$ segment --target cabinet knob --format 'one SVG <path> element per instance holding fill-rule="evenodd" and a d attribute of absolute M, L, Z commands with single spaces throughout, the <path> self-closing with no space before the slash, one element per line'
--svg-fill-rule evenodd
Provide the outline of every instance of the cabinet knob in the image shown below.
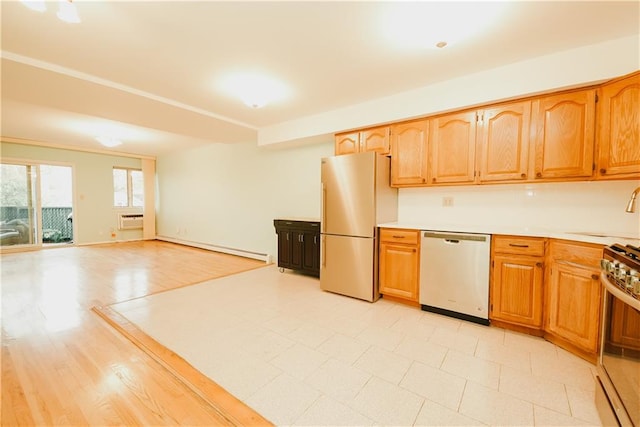
<path fill-rule="evenodd" d="M 596 274 L 592 274 L 591 278 L 594 280 L 599 280 L 599 276 Z"/>
<path fill-rule="evenodd" d="M 543 263 L 541 262 L 537 262 L 536 265 L 536 267 L 541 268 L 543 267 Z"/>
<path fill-rule="evenodd" d="M 522 179 L 526 179 L 527 178 L 527 174 L 526 173 L 522 173 L 521 176 Z"/>
<path fill-rule="evenodd" d="M 599 172 L 601 172 L 599 173 L 603 175 L 607 172 L 605 168 L 601 168 Z"/>
<path fill-rule="evenodd" d="M 537 172 L 536 175 L 537 178 L 541 178 L 542 177 L 542 173 L 541 172 Z"/>
<path fill-rule="evenodd" d="M 434 178 L 436 177 L 432 178 L 432 182 L 436 182 L 436 178 Z"/>

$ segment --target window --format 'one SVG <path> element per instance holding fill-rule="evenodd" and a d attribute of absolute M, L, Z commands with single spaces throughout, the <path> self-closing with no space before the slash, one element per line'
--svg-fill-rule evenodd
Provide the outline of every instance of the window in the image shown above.
<path fill-rule="evenodd" d="M 144 187 L 143 174 L 141 170 L 120 168 L 114 168 L 113 171 L 114 197 L 114 206 L 119 207 L 142 207 L 144 200 Z"/>

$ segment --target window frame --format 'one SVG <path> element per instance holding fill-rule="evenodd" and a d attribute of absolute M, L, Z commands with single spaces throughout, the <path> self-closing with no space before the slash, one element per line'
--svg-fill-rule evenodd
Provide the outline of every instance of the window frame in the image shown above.
<path fill-rule="evenodd" d="M 115 179 L 113 172 L 112 173 L 113 195 L 113 204 L 114 208 L 144 208 L 144 175 L 142 175 L 143 181 L 142 191 L 143 197 L 142 203 L 140 206 L 136 206 L 133 204 L 134 200 L 133 181 L 132 172 L 139 172 L 143 174 L 142 169 L 138 168 L 134 168 L 114 166 L 113 171 L 119 170 L 122 171 L 126 171 L 126 187 L 127 204 L 121 206 L 116 204 L 116 188 L 114 179 Z"/>

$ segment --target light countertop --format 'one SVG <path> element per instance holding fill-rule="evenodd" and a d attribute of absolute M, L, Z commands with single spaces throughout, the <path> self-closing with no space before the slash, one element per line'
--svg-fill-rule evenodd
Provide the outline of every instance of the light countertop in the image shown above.
<path fill-rule="evenodd" d="M 640 231 L 634 235 L 630 233 L 610 232 L 606 231 L 574 230 L 565 231 L 563 230 L 555 230 L 550 228 L 506 226 L 502 225 L 478 225 L 468 224 L 464 225 L 425 221 L 424 223 L 410 223 L 400 222 L 384 223 L 378 224 L 379 227 L 390 228 L 398 228 L 435 231 L 476 233 L 553 238 L 606 245 L 611 245 L 615 243 L 625 245 L 640 246 Z"/>

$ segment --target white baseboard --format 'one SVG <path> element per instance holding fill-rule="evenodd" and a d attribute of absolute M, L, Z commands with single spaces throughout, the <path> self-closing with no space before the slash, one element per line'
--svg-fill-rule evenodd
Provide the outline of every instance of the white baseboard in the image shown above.
<path fill-rule="evenodd" d="M 82 243 L 78 243 L 74 245 L 81 246 L 85 246 L 100 245 L 109 244 L 122 243 L 140 241 L 145 240 L 141 238 L 135 238 L 133 239 L 114 240 L 102 241 L 94 242 Z"/>
<path fill-rule="evenodd" d="M 272 255 L 231 248 L 203 243 L 177 239 L 165 236 L 158 236 L 155 237 L 157 240 L 189 246 L 207 250 L 229 254 L 263 261 L 268 264 L 272 262 Z"/>

